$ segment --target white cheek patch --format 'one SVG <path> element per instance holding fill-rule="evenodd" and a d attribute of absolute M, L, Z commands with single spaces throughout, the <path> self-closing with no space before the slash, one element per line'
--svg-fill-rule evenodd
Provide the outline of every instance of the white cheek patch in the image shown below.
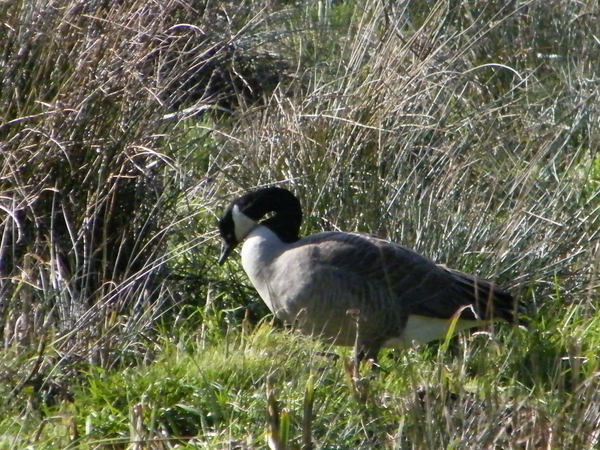
<path fill-rule="evenodd" d="M 234 205 L 232 211 L 232 219 L 233 219 L 235 235 L 238 242 L 242 242 L 248 235 L 258 224 L 258 223 L 250 218 L 240 211 L 238 205 Z"/>

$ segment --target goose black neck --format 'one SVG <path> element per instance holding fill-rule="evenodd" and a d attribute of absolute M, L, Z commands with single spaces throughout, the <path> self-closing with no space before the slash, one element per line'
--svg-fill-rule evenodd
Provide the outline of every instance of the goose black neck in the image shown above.
<path fill-rule="evenodd" d="M 272 187 L 257 191 L 256 200 L 252 208 L 257 219 L 261 218 L 273 211 L 273 216 L 268 218 L 260 223 L 267 227 L 272 231 L 285 243 L 291 243 L 300 239 L 299 234 L 302 218 L 302 214 L 301 205 L 298 199 L 289 191 L 285 189 L 276 187 Z"/>

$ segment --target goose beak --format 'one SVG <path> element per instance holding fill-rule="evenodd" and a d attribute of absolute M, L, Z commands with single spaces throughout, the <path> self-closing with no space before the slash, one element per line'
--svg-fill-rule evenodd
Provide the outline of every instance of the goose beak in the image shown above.
<path fill-rule="evenodd" d="M 221 265 L 224 263 L 231 253 L 235 247 L 235 245 L 233 245 L 229 244 L 224 241 L 222 241 L 221 248 L 221 254 L 218 261 L 218 264 Z"/>

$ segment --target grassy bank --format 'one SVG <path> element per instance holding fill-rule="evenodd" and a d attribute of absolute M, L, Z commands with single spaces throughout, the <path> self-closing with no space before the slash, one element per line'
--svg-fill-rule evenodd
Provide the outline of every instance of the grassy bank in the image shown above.
<path fill-rule="evenodd" d="M 121 4 L 12 1 L 0 5 L 3 42 L 0 64 L 0 330 L 3 344 L 0 359 L 0 448 L 265 448 L 300 448 L 311 440 L 315 448 L 593 448 L 598 445 L 600 416 L 597 380 L 600 158 L 599 9 L 595 3 L 549 2 L 372 2 L 126 2 Z M 446 265 L 497 280 L 526 303 L 530 329 L 497 328 L 383 358 L 383 370 L 373 377 L 345 366 L 346 349 L 328 348 L 273 324 L 234 257 L 226 267 L 217 267 L 216 219 L 231 198 L 249 188 L 278 183 L 297 192 L 305 209 L 304 233 L 338 229 L 373 233 L 405 244 Z"/>

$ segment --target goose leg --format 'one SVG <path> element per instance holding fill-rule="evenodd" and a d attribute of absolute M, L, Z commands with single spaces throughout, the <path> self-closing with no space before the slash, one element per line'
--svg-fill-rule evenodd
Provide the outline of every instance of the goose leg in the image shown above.
<path fill-rule="evenodd" d="M 355 356 L 354 354 L 356 362 L 368 361 L 372 361 L 373 365 L 377 367 L 378 363 L 377 360 L 378 354 L 382 346 L 381 342 L 361 342 L 358 339 L 354 349 Z"/>

